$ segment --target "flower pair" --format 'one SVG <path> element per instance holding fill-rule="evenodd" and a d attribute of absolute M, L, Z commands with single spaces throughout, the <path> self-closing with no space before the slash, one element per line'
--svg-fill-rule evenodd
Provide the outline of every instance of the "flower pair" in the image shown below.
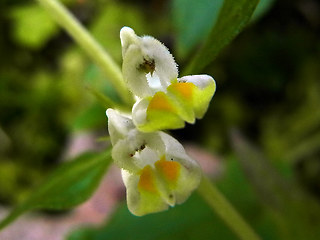
<path fill-rule="evenodd" d="M 122 175 L 127 191 L 127 201 L 129 210 L 134 214 L 139 216 L 154 212 L 162 211 L 175 204 L 184 202 L 198 185 L 201 178 L 201 171 L 197 163 L 186 154 L 182 145 L 174 138 L 160 130 L 174 129 L 184 127 L 185 122 L 194 123 L 196 118 L 202 118 L 215 91 L 215 83 L 212 77 L 205 75 L 196 75 L 179 78 L 176 63 L 166 47 L 157 40 L 150 36 L 138 37 L 131 28 L 123 27 L 120 33 L 122 47 L 123 63 L 122 69 L 124 78 L 128 87 L 136 97 L 137 101 L 133 106 L 131 115 L 127 116 L 112 109 L 107 109 L 109 135 L 113 146 L 112 155 L 115 162 L 122 170 Z"/>

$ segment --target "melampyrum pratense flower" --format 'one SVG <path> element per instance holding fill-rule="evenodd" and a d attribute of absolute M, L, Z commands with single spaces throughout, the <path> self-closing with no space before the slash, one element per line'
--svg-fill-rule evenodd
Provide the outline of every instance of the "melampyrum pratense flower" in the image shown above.
<path fill-rule="evenodd" d="M 108 129 L 113 147 L 112 156 L 115 162 L 122 170 L 122 177 L 127 190 L 127 199 L 128 209 L 135 215 L 139 216 L 155 212 L 166 210 L 170 206 L 184 202 L 199 184 L 201 176 L 201 171 L 199 165 L 185 153 L 183 146 L 175 139 L 166 133 L 159 131 L 147 133 L 139 131 L 134 125 L 131 118 L 120 114 L 116 111 L 112 109 L 107 109 L 108 123 Z"/>
<path fill-rule="evenodd" d="M 139 216 L 165 210 L 172 206 L 184 202 L 199 185 L 201 177 L 201 171 L 199 165 L 187 155 L 182 145 L 174 138 L 160 130 L 180 128 L 184 126 L 185 122 L 194 123 L 196 118 L 202 118 L 216 89 L 214 79 L 207 75 L 195 75 L 178 78 L 178 72 L 176 63 L 166 47 L 157 40 L 150 36 L 138 37 L 130 27 L 123 27 L 120 33 L 123 59 L 123 75 L 128 87 L 136 97 L 137 100 L 133 107 L 131 115 L 126 115 L 112 109 L 107 110 L 108 126 L 112 147 L 112 157 L 117 165 L 122 169 L 122 176 L 127 192 L 127 202 L 129 210 L 135 215 Z"/>
<path fill-rule="evenodd" d="M 194 123 L 196 118 L 202 118 L 207 110 L 210 101 L 215 92 L 216 87 L 214 79 L 210 76 L 206 75 L 191 75 L 178 78 L 178 69 L 173 57 L 165 46 L 157 40 L 150 36 L 138 37 L 130 27 L 123 27 L 120 32 L 122 48 L 123 64 L 122 66 L 123 76 L 133 94 L 137 96 L 138 100 L 133 107 L 132 114 L 133 122 L 140 131 L 149 132 L 167 129 L 175 129 L 184 127 L 185 121 L 189 123 Z"/>

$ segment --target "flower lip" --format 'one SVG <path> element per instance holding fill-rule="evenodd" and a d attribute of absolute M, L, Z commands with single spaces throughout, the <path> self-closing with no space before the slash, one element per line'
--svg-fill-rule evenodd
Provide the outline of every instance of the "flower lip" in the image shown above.
<path fill-rule="evenodd" d="M 122 167 L 122 175 L 124 183 L 127 189 L 127 201 L 129 210 L 135 215 L 140 216 L 147 214 L 166 210 L 170 206 L 183 203 L 189 197 L 192 192 L 199 184 L 201 177 L 201 170 L 198 164 L 187 155 L 182 145 L 168 134 L 161 132 L 148 134 L 146 146 L 135 154 L 131 159 L 117 159 L 118 163 L 124 161 L 127 163 Z M 127 160 L 135 161 L 136 170 L 134 171 L 125 167 L 129 166 Z M 159 142 L 165 145 L 163 149 L 158 149 Z M 117 152 L 120 145 L 118 143 L 113 150 Z M 122 148 L 126 148 L 127 144 L 123 144 Z M 150 138 L 157 138 L 156 142 Z M 145 133 L 138 133 L 146 136 Z"/>
<path fill-rule="evenodd" d="M 204 115 L 215 92 L 216 88 L 215 80 L 209 75 L 204 74 L 202 75 L 190 75 L 179 78 L 168 86 L 165 91 L 161 90 L 157 92 L 151 97 L 146 97 L 136 102 L 133 107 L 132 112 L 132 118 L 135 125 L 140 131 L 147 132 L 169 129 L 176 129 L 184 127 L 186 122 L 191 124 L 195 123 L 196 119 L 201 119 Z"/>

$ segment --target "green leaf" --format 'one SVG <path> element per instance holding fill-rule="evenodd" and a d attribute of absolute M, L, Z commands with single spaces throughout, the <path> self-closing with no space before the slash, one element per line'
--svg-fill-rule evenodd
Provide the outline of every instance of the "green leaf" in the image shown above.
<path fill-rule="evenodd" d="M 275 0 L 260 0 L 260 1 L 255 10 L 253 15 L 252 16 L 251 21 L 255 21 L 259 19 L 269 11 L 275 2 Z"/>
<path fill-rule="evenodd" d="M 44 181 L 42 185 L 37 188 L 31 196 L 18 206 L 5 218 L 0 223 L 0 230 L 13 221 L 19 216 L 25 212 L 34 209 L 44 209 L 57 210 L 71 208 L 87 200 L 93 193 L 107 169 L 111 161 L 110 149 L 102 153 L 86 153 L 72 161 L 65 163 L 55 171 Z"/>
<path fill-rule="evenodd" d="M 176 47 L 178 56 L 182 58 L 186 57 L 192 48 L 196 46 L 196 44 L 209 35 L 210 31 L 218 17 L 219 11 L 223 4 L 223 0 L 192 0 L 194 1 L 186 0 L 174 0 L 172 4 L 172 15 L 173 23 L 177 33 L 177 45 Z"/>
<path fill-rule="evenodd" d="M 187 73 L 194 72 L 198 73 L 209 64 L 213 61 L 220 51 L 237 36 L 246 25 L 249 22 L 250 18 L 254 11 L 259 0 L 225 0 L 221 10 L 218 18 L 214 27 L 211 31 L 206 41 L 202 47 L 201 47 L 196 55 L 189 64 L 186 69 Z"/>

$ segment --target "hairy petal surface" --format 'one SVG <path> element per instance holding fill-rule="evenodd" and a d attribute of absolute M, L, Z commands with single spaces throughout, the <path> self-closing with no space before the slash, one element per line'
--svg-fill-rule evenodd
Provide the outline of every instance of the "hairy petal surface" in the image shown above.
<path fill-rule="evenodd" d="M 130 90 L 137 96 L 141 98 L 151 96 L 156 92 L 160 90 L 165 90 L 169 85 L 173 81 L 178 78 L 178 72 L 176 64 L 173 57 L 165 46 L 161 42 L 150 36 L 138 37 L 130 27 L 123 27 L 120 32 L 120 36 L 122 47 L 123 64 L 122 69 L 124 78 Z"/>

